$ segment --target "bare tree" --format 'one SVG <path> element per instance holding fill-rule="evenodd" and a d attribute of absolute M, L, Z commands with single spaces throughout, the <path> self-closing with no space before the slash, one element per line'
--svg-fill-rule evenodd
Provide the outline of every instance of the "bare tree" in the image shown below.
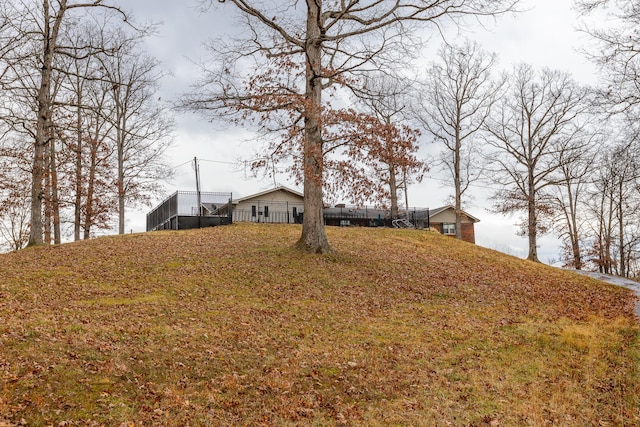
<path fill-rule="evenodd" d="M 597 25 L 584 25 L 583 30 L 592 36 L 597 48 L 584 50 L 585 55 L 601 69 L 603 88 L 600 92 L 604 110 L 610 115 L 617 115 L 624 118 L 626 131 L 631 130 L 637 134 L 621 143 L 622 147 L 637 139 L 638 127 L 638 119 L 640 115 L 640 34 L 637 29 L 640 24 L 640 8 L 637 1 L 600 0 L 575 0 L 576 7 L 587 17 L 602 14 L 607 19 L 598 19 Z M 625 260 L 624 252 L 629 257 L 631 252 L 628 248 L 636 244 L 633 237 L 629 235 L 632 225 L 624 226 L 622 222 L 628 223 L 629 216 L 621 212 L 629 210 L 638 194 L 637 190 L 628 194 L 628 209 L 621 209 L 615 201 L 620 197 L 613 194 L 609 197 L 612 209 L 617 210 L 619 255 L 617 264 L 612 262 L 612 268 L 618 269 L 623 276 L 630 272 L 629 260 Z M 623 163 L 616 162 L 616 167 L 605 180 L 614 187 L 617 179 L 621 176 L 627 176 L 619 168 L 630 159 L 625 158 Z M 607 261 L 606 257 L 611 255 L 608 251 L 608 247 L 600 247 L 597 255 Z M 597 239 L 598 244 L 604 244 L 603 239 Z M 629 233 L 621 230 L 626 228 Z M 620 193 L 621 187 L 616 190 Z"/>
<path fill-rule="evenodd" d="M 483 51 L 477 43 L 467 42 L 460 46 L 446 44 L 439 50 L 439 62 L 434 62 L 426 71 L 419 97 L 419 104 L 414 109 L 417 120 L 436 140 L 444 145 L 440 165 L 450 174 L 454 189 L 454 203 L 456 215 L 455 231 L 458 239 L 462 239 L 462 213 L 463 197 L 471 184 L 481 176 L 482 169 L 479 161 L 481 144 L 477 137 L 488 117 L 495 100 L 504 84 L 504 79 L 493 79 L 492 70 L 496 62 L 496 56 Z"/>
<path fill-rule="evenodd" d="M 113 128 L 113 138 L 115 146 L 117 172 L 116 180 L 118 207 L 118 230 L 120 235 L 125 232 L 125 208 L 128 203 L 144 203 L 161 190 L 161 182 L 170 175 L 170 170 L 163 155 L 172 142 L 173 119 L 169 117 L 167 106 L 158 98 L 157 92 L 160 80 L 164 75 L 157 60 L 139 51 L 138 46 L 130 41 L 124 41 L 118 50 L 111 55 L 100 57 L 105 84 L 109 87 L 109 97 L 113 107 L 112 115 L 108 118 Z"/>
<path fill-rule="evenodd" d="M 612 171 L 609 167 L 611 163 L 609 149 L 600 154 L 597 163 L 598 167 L 595 175 L 593 178 L 593 185 L 590 189 L 589 193 L 589 197 L 586 203 L 589 212 L 592 240 L 592 244 L 588 251 L 589 257 L 589 261 L 593 263 L 600 272 L 612 275 L 615 262 L 612 252 L 614 245 L 615 212 L 614 205 L 615 201 L 614 192 L 614 186 L 612 183 Z"/>
<path fill-rule="evenodd" d="M 612 147 L 604 150 L 599 153 L 597 173 L 590 191 L 587 205 L 591 216 L 592 230 L 592 245 L 589 252 L 590 260 L 600 272 L 625 276 L 629 276 L 632 270 L 632 264 L 638 257 L 638 247 L 640 236 L 640 222 L 637 217 L 640 210 L 640 202 L 637 191 L 638 185 L 638 159 L 632 144 L 627 141 L 617 141 Z"/>
<path fill-rule="evenodd" d="M 58 126 L 62 128 L 62 136 L 69 159 L 66 166 L 67 196 L 67 203 L 73 207 L 74 240 L 90 238 L 93 229 L 105 230 L 112 228 L 111 216 L 117 212 L 117 201 L 114 196 L 113 185 L 115 178 L 115 161 L 114 156 L 115 148 L 111 136 L 114 126 L 109 119 L 113 114 L 113 105 L 108 101 L 112 86 L 98 79 L 90 79 L 90 70 L 95 68 L 95 59 L 88 61 L 74 61 L 68 66 L 75 71 L 67 77 L 69 104 L 65 106 L 66 120 L 59 119 Z"/>
<path fill-rule="evenodd" d="M 610 211 L 610 235 L 606 236 L 606 240 L 609 244 L 609 259 L 617 258 L 611 267 L 619 276 L 630 276 L 630 262 L 634 257 L 634 251 L 640 238 L 638 231 L 640 224 L 638 217 L 640 210 L 640 195 L 638 191 L 640 172 L 640 164 L 637 153 L 637 145 L 628 140 L 612 148 L 609 154 L 603 157 L 608 172 L 607 195 Z M 613 243 L 617 243 L 614 252 L 611 247 Z M 618 256 L 613 258 L 612 253 Z"/>
<path fill-rule="evenodd" d="M 232 45 L 220 39 L 213 45 L 220 67 L 209 71 L 191 95 L 183 99 L 182 106 L 195 111 L 234 115 L 242 119 L 255 118 L 262 130 L 275 130 L 269 124 L 285 116 L 289 120 L 285 127 L 276 124 L 275 129 L 281 131 L 285 139 L 291 141 L 291 133 L 303 135 L 298 139 L 301 144 L 294 153 L 302 164 L 305 203 L 302 234 L 297 247 L 307 251 L 319 253 L 331 251 L 325 232 L 322 213 L 324 166 L 326 151 L 322 111 L 331 106 L 323 100 L 323 91 L 336 84 L 358 91 L 352 77 L 389 66 L 409 53 L 407 47 L 412 31 L 422 24 L 441 25 L 445 20 L 473 16 L 496 16 L 512 9 L 516 1 L 464 0 L 460 1 L 440 0 L 433 1 L 401 0 L 392 2 L 326 1 L 269 1 L 258 4 L 242 0 L 227 0 L 237 10 L 245 25 L 247 37 Z"/>
<path fill-rule="evenodd" d="M 12 251 L 21 249 L 27 244 L 29 236 L 29 200 L 19 191 L 14 191 L 6 195 L 0 202 L 0 236 L 2 239 L 0 246 Z"/>
<path fill-rule="evenodd" d="M 99 199 L 93 197 L 93 190 L 98 179 L 96 171 L 101 169 L 106 172 L 108 168 L 100 168 L 111 156 L 112 150 L 105 149 L 105 141 L 112 128 L 106 118 L 112 116 L 112 107 L 107 101 L 108 85 L 104 84 L 99 62 L 96 55 L 77 55 L 73 57 L 61 57 L 57 66 L 67 71 L 63 75 L 63 96 L 59 97 L 56 104 L 60 112 L 55 121 L 68 155 L 68 165 L 62 165 L 66 169 L 67 193 L 66 202 L 73 207 L 73 230 L 74 240 L 79 240 L 83 229 L 85 238 L 89 237 L 91 226 L 105 224 L 93 220 L 94 203 L 103 204 L 113 196 L 105 192 L 98 194 Z M 81 25 L 65 34 L 66 44 L 78 46 L 89 46 L 108 45 L 103 39 L 110 36 L 111 31 L 108 27 L 108 22 L 104 22 L 100 25 L 93 20 L 90 25 Z M 106 182 L 110 180 L 105 176 L 101 179 Z"/>
<path fill-rule="evenodd" d="M 587 140 L 581 150 L 577 151 L 570 146 L 568 150 L 560 149 L 559 154 L 559 166 L 552 179 L 556 184 L 551 192 L 553 208 L 555 214 L 553 220 L 554 227 L 562 241 L 564 251 L 563 256 L 566 266 L 581 270 L 585 265 L 583 244 L 587 236 L 586 224 L 588 220 L 585 210 L 585 203 L 589 195 L 590 185 L 593 181 L 593 170 L 595 166 L 595 160 L 597 153 L 594 147 L 603 144 L 603 139 L 595 131 L 592 136 L 586 135 Z M 572 145 L 576 142 L 567 140 L 563 142 Z"/>
<path fill-rule="evenodd" d="M 582 29 L 590 34 L 597 45 L 597 49 L 585 49 L 584 54 L 601 69 L 603 78 L 606 88 L 601 91 L 610 112 L 621 112 L 627 110 L 634 110 L 637 119 L 640 103 L 640 35 L 637 30 L 640 25 L 640 8 L 637 1 L 597 0 L 575 0 L 578 10 L 587 15 L 599 13 L 607 14 L 606 19 L 598 19 L 599 27 L 591 26 L 586 26 Z"/>
<path fill-rule="evenodd" d="M 544 69 L 538 75 L 530 65 L 519 65 L 512 74 L 510 93 L 503 97 L 497 105 L 496 113 L 487 121 L 486 128 L 488 133 L 487 144 L 495 150 L 490 154 L 493 164 L 489 172 L 494 182 L 504 188 L 495 194 L 495 211 L 505 213 L 523 211 L 526 215 L 521 234 L 528 236 L 529 245 L 528 259 L 539 263 L 537 252 L 537 235 L 548 231 L 542 219 L 552 212 L 553 206 L 546 188 L 554 184 L 553 175 L 563 163 L 572 162 L 581 149 L 583 124 L 582 117 L 588 108 L 589 90 L 579 86 L 565 73 Z"/>
<path fill-rule="evenodd" d="M 29 160 L 24 155 L 21 141 L 15 140 L 15 136 L 5 134 L 4 138 L 0 138 L 0 247 L 9 250 L 19 250 L 27 244 L 29 235 L 29 198 L 25 191 L 28 186 L 29 178 Z"/>
<path fill-rule="evenodd" d="M 62 151 L 61 133 L 56 125 L 56 114 L 60 113 L 57 105 L 54 101 L 51 106 L 51 115 L 48 139 L 48 147 L 44 154 L 44 177 L 43 200 L 45 205 L 44 212 L 44 242 L 51 243 L 60 244 L 62 240 L 61 223 L 61 204 L 59 182 L 60 178 L 59 171 L 59 164 L 61 159 L 64 159 L 66 153 Z M 63 74 L 57 72 L 52 74 L 51 83 L 51 93 L 52 101 L 56 99 L 62 89 L 63 78 Z"/>
<path fill-rule="evenodd" d="M 83 25 L 66 34 L 70 45 L 87 46 L 97 46 L 102 45 L 110 47 L 94 55 L 64 57 L 59 66 L 67 70 L 64 76 L 64 96 L 56 102 L 63 111 L 56 124 L 60 130 L 69 158 L 67 169 L 67 203 L 73 207 L 73 218 L 74 240 L 88 239 L 95 229 L 106 230 L 112 228 L 111 216 L 117 213 L 117 201 L 113 190 L 115 179 L 115 162 L 114 125 L 113 120 L 115 108 L 111 95 L 113 85 L 105 74 L 101 58 L 114 56 L 124 46 L 128 46 L 141 40 L 141 35 L 136 33 L 124 37 L 121 29 L 112 27 L 108 21 L 100 22 L 93 21 L 90 25 Z"/>
<path fill-rule="evenodd" d="M 103 0 L 78 1 L 68 0 L 25 0 L 16 2 L 3 2 L 0 20 L 11 24 L 3 28 L 4 33 L 2 37 L 12 41 L 11 53 L 4 56 L 6 63 L 4 77 L 10 80 L 22 78 L 15 71 L 26 61 L 34 65 L 32 61 L 36 59 L 35 65 L 27 75 L 31 76 L 35 95 L 34 139 L 32 155 L 31 188 L 31 223 L 29 245 L 39 244 L 43 242 L 43 225 L 42 210 L 45 193 L 42 182 L 46 172 L 45 160 L 52 134 L 52 113 L 54 101 L 52 90 L 52 77 L 55 71 L 56 57 L 63 56 L 87 55 L 87 51 L 101 51 L 105 46 L 94 46 L 89 49 L 85 46 L 69 46 L 62 43 L 62 32 L 92 9 L 113 12 L 125 18 L 124 13 L 117 7 Z"/>

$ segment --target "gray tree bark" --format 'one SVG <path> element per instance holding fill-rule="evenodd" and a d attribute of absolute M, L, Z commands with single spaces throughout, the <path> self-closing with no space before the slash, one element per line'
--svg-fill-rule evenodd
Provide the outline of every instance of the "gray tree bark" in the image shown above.
<path fill-rule="evenodd" d="M 323 151 L 321 121 L 322 95 L 322 70 L 321 9 L 321 2 L 313 0 L 307 0 L 307 19 L 305 43 L 306 67 L 306 75 L 305 98 L 310 107 L 305 111 L 304 122 L 304 212 L 301 236 L 297 244 L 303 250 L 316 253 L 327 253 L 331 252 L 324 226 L 323 207 Z"/>

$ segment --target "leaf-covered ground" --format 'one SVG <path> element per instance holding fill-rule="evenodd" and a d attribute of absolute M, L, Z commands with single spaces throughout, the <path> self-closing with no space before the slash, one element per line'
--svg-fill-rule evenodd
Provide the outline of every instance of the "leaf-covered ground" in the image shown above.
<path fill-rule="evenodd" d="M 331 228 L 327 230 L 336 255 L 302 255 L 291 248 L 301 230 L 296 226 L 236 224 L 210 229 L 110 237 L 60 246 L 35 248 L 0 256 L 0 426 L 27 425 L 187 426 L 236 425 L 375 425 L 439 426 L 640 425 L 640 337 L 632 292 L 566 272 L 530 263 L 425 231 L 408 230 Z"/>

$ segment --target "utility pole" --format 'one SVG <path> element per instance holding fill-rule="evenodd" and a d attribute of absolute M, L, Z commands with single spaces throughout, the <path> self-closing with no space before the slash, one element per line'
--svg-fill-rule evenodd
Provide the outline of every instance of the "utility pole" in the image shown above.
<path fill-rule="evenodd" d="M 405 200 L 406 216 L 407 220 L 409 220 L 409 208 L 408 189 L 407 172 L 406 167 L 403 167 L 403 171 L 404 191 Z M 415 222 L 415 218 L 414 221 Z M 415 223 L 414 224 L 415 227 Z"/>
<path fill-rule="evenodd" d="M 201 215 L 201 197 L 200 186 L 199 167 L 197 157 L 194 157 L 194 165 L 196 180 L 196 186 L 197 208 L 197 212 L 198 212 L 197 216 L 200 217 Z"/>

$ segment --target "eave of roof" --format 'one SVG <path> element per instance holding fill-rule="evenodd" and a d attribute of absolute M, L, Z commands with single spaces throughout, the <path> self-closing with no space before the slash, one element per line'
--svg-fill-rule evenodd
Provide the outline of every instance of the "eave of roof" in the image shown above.
<path fill-rule="evenodd" d="M 455 211 L 455 207 L 452 205 L 448 205 L 437 208 L 431 209 L 429 211 L 430 218 L 436 215 L 449 209 Z M 480 222 L 480 219 L 477 218 L 462 210 L 462 214 L 466 216 L 468 218 L 473 222 Z"/>
<path fill-rule="evenodd" d="M 271 189 L 258 193 L 247 196 L 237 199 L 232 202 L 234 204 L 244 201 L 257 198 L 279 191 L 284 191 L 292 194 L 299 197 L 304 198 L 304 195 L 301 193 L 284 186 L 280 186 L 275 188 Z"/>

